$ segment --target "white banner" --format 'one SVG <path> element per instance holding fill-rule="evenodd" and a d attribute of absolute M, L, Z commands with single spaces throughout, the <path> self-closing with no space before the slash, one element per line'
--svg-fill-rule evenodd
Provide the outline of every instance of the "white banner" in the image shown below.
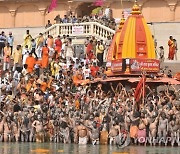
<path fill-rule="evenodd" d="M 72 29 L 72 34 L 76 35 L 79 34 L 83 34 L 84 32 L 84 27 L 82 26 L 73 26 Z"/>

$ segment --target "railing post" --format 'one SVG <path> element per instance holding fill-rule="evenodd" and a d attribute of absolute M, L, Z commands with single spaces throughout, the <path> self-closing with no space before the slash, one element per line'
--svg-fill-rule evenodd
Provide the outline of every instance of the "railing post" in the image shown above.
<path fill-rule="evenodd" d="M 55 34 L 56 36 L 59 35 L 59 26 L 60 25 L 56 24 L 56 33 Z"/>
<path fill-rule="evenodd" d="M 91 22 L 90 27 L 89 33 L 91 34 L 88 34 L 93 36 L 94 34 L 94 23 L 92 23 Z"/>

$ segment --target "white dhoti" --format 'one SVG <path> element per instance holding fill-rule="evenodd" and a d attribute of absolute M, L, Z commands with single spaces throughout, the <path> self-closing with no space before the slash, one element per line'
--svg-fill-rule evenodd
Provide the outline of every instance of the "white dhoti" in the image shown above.
<path fill-rule="evenodd" d="M 87 144 L 88 139 L 86 138 L 88 137 L 79 137 L 79 144 Z"/>

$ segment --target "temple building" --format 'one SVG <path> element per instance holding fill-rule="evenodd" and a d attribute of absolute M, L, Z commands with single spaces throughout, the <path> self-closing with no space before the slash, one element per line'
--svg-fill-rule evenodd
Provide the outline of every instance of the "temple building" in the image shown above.
<path fill-rule="evenodd" d="M 140 74 L 145 71 L 145 72 L 150 73 L 158 73 L 160 68 L 160 65 L 159 60 L 156 60 L 156 56 L 154 42 L 151 31 L 150 30 L 145 20 L 145 19 L 141 13 L 140 8 L 136 0 L 135 3 L 132 9 L 131 14 L 127 19 L 126 21 L 122 20 L 121 20 L 119 28 L 115 34 L 113 38 L 113 40 L 108 52 L 107 59 L 108 63 L 107 64 L 108 69 L 107 74 L 109 76 L 119 75 L 124 74 L 122 75 L 129 74 L 127 75 L 134 74 Z"/>
<path fill-rule="evenodd" d="M 51 0 L 0 0 L 0 28 L 26 27 L 38 27 L 45 26 L 47 20 L 51 20 L 52 23 L 54 23 L 54 19 L 56 15 L 60 14 L 62 18 L 67 12 L 71 10 L 76 16 L 90 15 L 92 11 L 96 6 L 93 6 L 92 3 L 95 0 L 58 0 L 58 5 L 52 12 L 48 13 L 47 9 L 50 4 Z M 142 13 L 148 22 L 176 22 L 180 21 L 180 0 L 139 0 L 138 2 L 140 6 Z M 103 4 L 103 9 L 109 7 L 112 9 L 113 17 L 116 19 L 121 19 L 122 17 L 120 13 L 123 10 L 128 13 L 133 6 L 134 0 L 123 0 L 121 4 L 121 0 L 106 0 Z"/>

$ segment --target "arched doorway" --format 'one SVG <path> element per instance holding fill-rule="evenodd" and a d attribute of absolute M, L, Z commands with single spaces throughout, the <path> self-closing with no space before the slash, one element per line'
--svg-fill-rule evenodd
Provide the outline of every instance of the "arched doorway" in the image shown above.
<path fill-rule="evenodd" d="M 87 2 L 83 3 L 76 8 L 76 12 L 77 16 L 82 16 L 89 15 L 87 16 L 91 15 L 92 10 L 98 7 L 91 4 L 93 3 L 85 3 Z"/>
<path fill-rule="evenodd" d="M 42 26 L 42 22 L 41 21 L 43 20 L 41 20 L 43 16 L 41 15 L 39 9 L 38 11 L 38 6 L 29 4 L 25 5 L 23 5 L 18 8 L 16 13 L 15 20 L 15 27 L 31 27 Z"/>

